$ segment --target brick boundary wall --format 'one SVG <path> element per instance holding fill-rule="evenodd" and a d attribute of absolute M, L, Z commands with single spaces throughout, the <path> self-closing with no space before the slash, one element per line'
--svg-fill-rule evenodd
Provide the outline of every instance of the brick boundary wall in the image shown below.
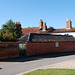
<path fill-rule="evenodd" d="M 46 54 L 50 53 L 59 52 L 71 51 L 75 51 L 75 42 L 59 42 L 59 47 L 56 47 L 56 42 L 28 42 L 27 44 L 27 48 L 26 52 L 27 56 L 37 55 L 42 54 Z"/>
<path fill-rule="evenodd" d="M 18 57 L 19 55 L 19 43 L 13 42 L 2 42 L 4 43 L 0 43 L 0 59 L 13 57 Z"/>

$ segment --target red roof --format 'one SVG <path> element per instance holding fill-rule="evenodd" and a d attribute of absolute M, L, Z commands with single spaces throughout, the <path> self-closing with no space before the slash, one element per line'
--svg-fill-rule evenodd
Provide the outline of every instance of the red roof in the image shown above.
<path fill-rule="evenodd" d="M 75 32 L 75 28 L 67 29 L 68 28 L 56 29 L 50 28 L 52 29 L 47 29 L 46 31 L 40 30 L 40 27 L 34 27 L 32 28 L 23 28 L 22 31 L 22 36 L 23 36 L 30 33 L 57 33 L 70 32 Z"/>
<path fill-rule="evenodd" d="M 53 28 L 49 28 L 51 29 L 48 29 L 45 31 L 42 30 L 38 32 L 41 33 L 51 33 L 53 30 Z"/>
<path fill-rule="evenodd" d="M 51 33 L 57 33 L 68 32 L 75 32 L 75 28 L 67 29 L 68 28 L 65 28 L 61 29 L 53 29 L 55 30 Z"/>
<path fill-rule="evenodd" d="M 22 31 L 22 36 L 23 36 L 30 33 L 37 33 L 40 29 L 40 27 L 34 27 L 32 28 L 23 28 Z"/>

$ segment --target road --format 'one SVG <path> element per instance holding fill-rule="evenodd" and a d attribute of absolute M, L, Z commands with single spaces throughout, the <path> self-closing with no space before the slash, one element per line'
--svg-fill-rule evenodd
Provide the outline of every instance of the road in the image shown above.
<path fill-rule="evenodd" d="M 53 64 L 65 61 L 75 59 L 75 52 L 73 53 L 66 53 L 62 54 L 64 53 L 60 54 L 55 54 L 45 55 L 39 56 L 29 57 L 23 58 L 25 57 L 21 58 L 17 58 L 9 59 L 0 60 L 0 75 L 14 75 L 19 73 L 22 72 L 34 69 L 39 67 L 43 67 L 44 66 Z"/>

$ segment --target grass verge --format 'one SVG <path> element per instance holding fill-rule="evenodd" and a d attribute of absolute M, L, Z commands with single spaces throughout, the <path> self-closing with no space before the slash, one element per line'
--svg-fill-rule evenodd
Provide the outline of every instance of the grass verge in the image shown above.
<path fill-rule="evenodd" d="M 38 70 L 31 72 L 30 72 L 26 74 L 23 75 L 75 75 L 75 69 L 41 69 L 43 70 Z"/>

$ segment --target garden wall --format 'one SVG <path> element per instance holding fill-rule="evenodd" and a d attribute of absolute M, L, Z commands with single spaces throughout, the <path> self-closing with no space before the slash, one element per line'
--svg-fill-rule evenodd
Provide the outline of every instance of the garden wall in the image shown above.
<path fill-rule="evenodd" d="M 37 55 L 41 54 L 45 54 L 59 52 L 63 52 L 68 51 L 66 52 L 71 51 L 75 51 L 75 42 L 59 42 L 59 46 L 57 48 L 56 43 L 57 42 L 28 42 L 27 44 L 27 48 L 26 52 L 27 56 Z"/>
<path fill-rule="evenodd" d="M 2 42 L 4 43 L 0 43 L 0 59 L 13 57 L 18 57 L 19 55 L 19 43 L 13 42 Z"/>

